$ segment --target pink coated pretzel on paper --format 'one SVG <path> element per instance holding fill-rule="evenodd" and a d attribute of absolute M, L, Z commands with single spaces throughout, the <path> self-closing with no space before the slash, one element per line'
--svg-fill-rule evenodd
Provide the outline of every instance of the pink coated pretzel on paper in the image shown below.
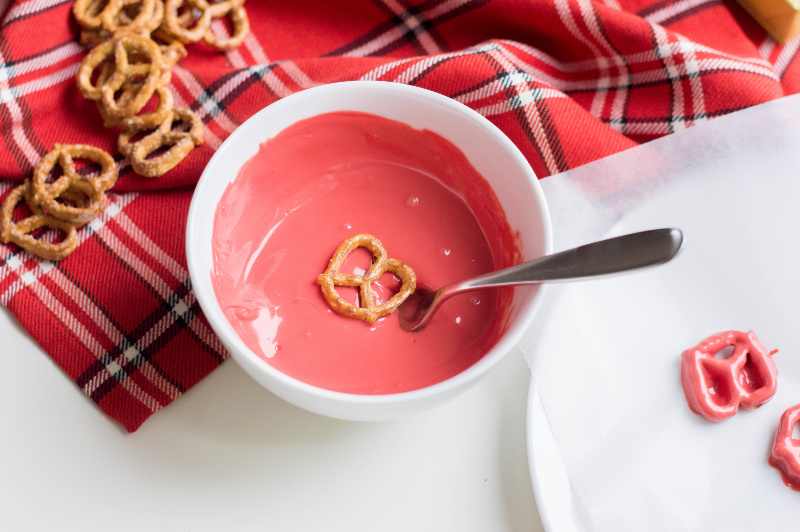
<path fill-rule="evenodd" d="M 776 351 L 768 352 L 753 332 L 728 331 L 710 336 L 694 347 L 683 352 L 681 358 L 681 382 L 690 409 L 712 421 L 721 421 L 736 414 L 740 406 L 749 409 L 758 408 L 773 396 L 777 388 L 777 369 L 772 356 Z M 732 348 L 732 354 L 728 357 L 716 357 L 728 348 Z"/>
<path fill-rule="evenodd" d="M 412 269 L 399 260 L 388 257 L 385 248 L 377 238 L 368 234 L 359 234 L 346 239 L 336 250 L 325 272 L 317 277 L 316 281 L 321 286 L 324 297 L 333 310 L 343 316 L 365 321 L 371 325 L 378 319 L 392 313 L 416 288 L 416 275 Z M 343 273 L 339 271 L 347 256 L 358 247 L 364 247 L 372 253 L 373 263 L 363 275 Z M 388 300 L 380 304 L 376 304 L 372 287 L 372 283 L 377 281 L 385 272 L 391 272 L 398 276 L 402 282 L 400 290 Z M 343 299 L 336 290 L 335 286 L 357 287 L 359 291 L 359 306 L 353 305 Z"/>
<path fill-rule="evenodd" d="M 781 473 L 785 484 L 796 491 L 800 491 L 800 441 L 793 437 L 794 428 L 800 423 L 800 403 L 786 410 L 781 416 L 775 437 L 769 462 L 772 466 L 777 468 Z"/>

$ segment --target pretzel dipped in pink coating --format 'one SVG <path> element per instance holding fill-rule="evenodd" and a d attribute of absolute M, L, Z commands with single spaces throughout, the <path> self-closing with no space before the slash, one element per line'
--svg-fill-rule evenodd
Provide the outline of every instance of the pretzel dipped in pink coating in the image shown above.
<path fill-rule="evenodd" d="M 800 403 L 786 410 L 781 416 L 774 440 L 771 455 L 769 461 L 770 465 L 777 468 L 781 473 L 785 484 L 796 491 L 800 491 L 800 440 L 793 438 L 793 430 L 800 422 Z"/>
<path fill-rule="evenodd" d="M 388 257 L 385 248 L 377 238 L 368 234 L 359 234 L 348 238 L 337 248 L 324 273 L 319 275 L 316 280 L 321 287 L 324 297 L 333 310 L 342 316 L 362 320 L 372 325 L 377 319 L 392 313 L 416 288 L 416 275 L 412 269 L 399 260 Z M 364 274 L 342 273 L 340 269 L 348 255 L 358 247 L 363 247 L 370 251 L 374 261 Z M 386 272 L 394 273 L 402 282 L 400 290 L 388 300 L 380 304 L 376 304 L 372 285 Z M 344 300 L 336 290 L 336 286 L 357 287 L 359 291 L 359 306 L 354 305 Z"/>
<path fill-rule="evenodd" d="M 768 352 L 753 332 L 728 331 L 710 336 L 694 347 L 683 352 L 681 358 L 681 382 L 690 409 L 712 421 L 721 421 L 736 414 L 740 407 L 751 409 L 757 408 L 770 399 L 777 389 L 777 369 L 772 356 L 776 351 Z M 722 356 L 728 348 L 733 349 L 729 357 Z"/>

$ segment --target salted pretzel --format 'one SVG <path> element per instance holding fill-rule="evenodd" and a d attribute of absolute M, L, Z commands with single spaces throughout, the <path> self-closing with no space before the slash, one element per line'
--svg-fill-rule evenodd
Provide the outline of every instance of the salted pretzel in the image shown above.
<path fill-rule="evenodd" d="M 243 0 L 76 0 L 72 11 L 81 28 L 81 42 L 96 45 L 83 60 L 76 75 L 79 88 L 85 97 L 95 101 L 105 126 L 122 129 L 117 141 L 120 152 L 129 157 L 135 172 L 146 177 L 159 177 L 180 163 L 192 149 L 203 142 L 203 124 L 199 117 L 188 109 L 174 109 L 174 96 L 169 88 L 173 67 L 188 54 L 184 44 L 204 40 L 211 46 L 221 50 L 229 50 L 239 45 L 249 32 L 249 22 Z M 55 200 L 60 204 L 83 209 L 94 208 L 103 200 L 88 188 L 84 191 L 75 188 L 69 195 L 79 195 L 69 200 L 65 191 Z M 213 19 L 230 17 L 232 36 L 225 38 L 218 37 L 209 29 Z M 182 121 L 190 126 L 188 131 L 177 131 L 174 124 Z M 141 137 L 137 142 L 131 142 L 134 137 Z M 34 202 L 40 197 L 34 194 Z"/>
<path fill-rule="evenodd" d="M 85 57 L 79 68 L 77 76 L 79 88 L 85 97 L 92 100 L 100 99 L 108 112 L 114 115 L 135 115 L 147 104 L 157 87 L 161 85 L 163 60 L 159 46 L 149 38 L 134 34 L 122 34 L 97 46 Z M 139 82 L 137 93 L 122 106 L 115 98 L 115 94 L 128 81 Z M 113 54 L 114 68 L 100 84 L 92 85 L 91 79 L 95 69 L 108 62 Z M 140 62 L 129 62 L 129 56 L 135 56 Z"/>
<path fill-rule="evenodd" d="M 56 218 L 43 212 L 37 208 L 32 208 L 33 214 L 16 222 L 13 219 L 15 209 L 25 198 L 27 190 L 31 184 L 27 181 L 11 191 L 5 199 L 0 209 L 0 239 L 5 243 L 13 243 L 40 257 L 50 260 L 61 260 L 74 251 L 78 244 L 77 228 L 72 224 Z M 31 233 L 40 228 L 47 228 L 57 230 L 64 234 L 64 238 L 59 242 L 50 242 L 36 238 Z"/>
<path fill-rule="evenodd" d="M 100 16 L 103 28 L 112 34 L 120 31 L 137 32 L 135 33 L 144 32 L 149 33 L 153 29 L 149 29 L 153 22 L 156 9 L 156 0 L 111 0 L 108 8 L 103 11 Z M 161 12 L 161 17 L 163 17 L 163 8 Z M 135 11 L 134 16 L 129 14 Z M 124 8 L 131 8 L 127 10 Z"/>
<path fill-rule="evenodd" d="M 144 9 L 148 8 L 138 0 L 127 0 L 126 3 L 113 20 L 111 26 L 114 30 L 109 29 L 101 22 L 99 26 L 89 27 L 83 24 L 79 36 L 80 43 L 97 45 L 113 37 L 116 33 L 125 32 L 137 33 L 143 36 L 149 36 L 159 29 L 163 21 L 164 11 L 163 0 L 154 0 L 152 16 L 146 21 L 137 20 Z M 94 5 L 90 4 L 86 11 L 89 14 L 92 10 Z"/>
<path fill-rule="evenodd" d="M 94 30 L 102 29 L 111 34 L 119 30 L 137 32 L 149 28 L 159 16 L 157 5 L 158 0 L 77 0 L 73 5 L 73 14 L 80 25 L 85 28 Z M 163 5 L 160 9 L 160 17 L 163 17 Z M 149 32 L 153 30 L 160 25 L 160 21 Z"/>
<path fill-rule="evenodd" d="M 162 84 L 165 85 L 169 83 L 170 79 L 168 78 L 163 78 L 166 75 L 170 75 L 173 67 L 183 58 L 187 57 L 188 53 L 184 45 L 180 41 L 174 40 L 159 45 L 162 54 L 163 64 L 162 70 Z"/>
<path fill-rule="evenodd" d="M 388 257 L 385 248 L 377 238 L 368 234 L 358 234 L 347 239 L 336 250 L 325 272 L 317 277 L 316 281 L 321 287 L 324 297 L 333 310 L 342 316 L 363 320 L 372 325 L 377 319 L 392 313 L 416 288 L 416 276 L 413 270 L 401 261 Z M 372 253 L 373 261 L 371 265 L 363 275 L 342 273 L 340 269 L 347 256 L 358 247 L 364 247 Z M 386 301 L 376 305 L 372 286 L 385 272 L 391 272 L 401 279 L 401 286 L 399 291 Z M 359 287 L 359 307 L 351 304 L 343 299 L 336 290 L 336 286 Z"/>
<path fill-rule="evenodd" d="M 151 11 L 148 0 L 123 0 L 123 7 L 109 25 L 104 22 L 104 27 L 113 34 L 121 31 L 134 32 L 143 35 L 149 35 L 154 31 L 162 24 L 164 15 L 164 5 L 163 0 L 153 0 Z"/>
<path fill-rule="evenodd" d="M 203 40 L 213 47 L 221 51 L 233 49 L 241 44 L 249 32 L 249 19 L 243 5 L 245 0 L 222 0 L 215 2 L 210 2 L 206 0 L 165 0 L 164 28 L 167 32 L 182 42 L 188 44 Z M 214 19 L 227 17 L 231 17 L 233 33 L 230 37 L 222 39 L 217 37 L 210 29 L 211 24 Z"/>
<path fill-rule="evenodd" d="M 161 70 L 161 78 L 156 85 L 159 87 L 165 87 L 170 83 L 172 71 L 177 62 L 186 57 L 188 53 L 184 45 L 178 41 L 173 41 L 163 44 L 158 44 L 162 59 Z M 111 76 L 116 72 L 116 64 L 109 58 L 107 58 L 96 68 L 98 73 L 96 81 L 90 88 L 96 89 L 97 94 L 101 94 L 102 85 L 110 80 Z M 120 90 L 131 95 L 136 93 L 130 89 L 140 88 L 142 84 L 143 80 L 129 80 L 125 81 Z M 148 63 L 149 59 L 147 55 L 142 55 L 135 52 L 128 55 L 128 60 L 129 64 Z"/>
<path fill-rule="evenodd" d="M 130 142 L 133 137 L 148 128 L 133 128 L 122 131 L 118 138 L 118 148 L 121 153 L 131 158 L 131 163 L 136 173 L 145 177 L 159 177 L 173 168 L 185 158 L 191 150 L 203 143 L 203 123 L 199 116 L 191 110 L 183 108 L 173 108 L 168 117 L 153 131 L 134 143 Z M 188 131 L 181 131 L 175 130 L 175 124 L 182 122 L 189 125 Z M 155 157 L 147 157 L 160 148 L 168 146 L 167 151 Z"/>
<path fill-rule="evenodd" d="M 212 19 L 212 14 L 207 0 L 165 0 L 164 27 L 169 33 L 184 44 L 194 43 L 200 41 L 208 30 Z M 181 12 L 181 8 L 185 5 L 185 11 Z"/>
<path fill-rule="evenodd" d="M 91 197 L 81 191 L 76 189 L 69 188 L 57 197 L 57 202 L 65 205 L 75 207 L 81 209 L 87 209 L 92 205 L 92 201 Z M 25 192 L 25 198 L 29 207 L 37 213 L 47 214 L 40 208 L 35 208 L 31 207 L 33 199 L 32 187 L 28 186 Z M 85 225 L 85 222 L 69 222 L 77 229 Z M 106 202 L 106 198 L 104 197 L 101 201 Z"/>
<path fill-rule="evenodd" d="M 149 112 L 132 116 L 121 115 L 108 111 L 103 101 L 98 101 L 97 106 L 106 127 L 120 127 L 124 129 L 143 129 L 156 128 L 169 117 L 174 105 L 174 99 L 171 91 L 165 86 L 161 86 L 155 89 L 155 96 L 159 99 L 156 108 Z M 135 85 L 128 86 L 124 85 L 121 90 L 122 92 L 117 101 L 123 106 L 138 94 L 140 88 Z"/>
<path fill-rule="evenodd" d="M 110 0 L 76 0 L 73 6 L 73 14 L 76 20 L 82 28 L 93 29 L 100 28 L 102 23 L 101 16 L 105 10 L 112 9 Z"/>
<path fill-rule="evenodd" d="M 219 38 L 212 32 L 210 28 L 204 34 L 203 39 L 207 44 L 220 51 L 230 50 L 239 46 L 244 40 L 248 34 L 250 26 L 247 12 L 243 6 L 244 0 L 227 0 L 210 5 L 209 10 L 212 14 L 212 19 L 221 18 L 230 16 L 233 29 L 232 35 L 226 38 Z"/>
<path fill-rule="evenodd" d="M 102 213 L 106 204 L 105 192 L 115 184 L 118 174 L 115 161 L 109 154 L 98 148 L 86 145 L 67 145 L 55 144 L 53 148 L 36 166 L 31 180 L 28 202 L 32 209 L 41 209 L 46 213 L 66 222 L 85 223 Z M 100 174 L 93 178 L 88 178 L 77 173 L 73 159 L 87 159 L 98 163 L 101 167 Z M 47 178 L 58 163 L 62 173 L 55 181 L 48 183 Z M 73 199 L 79 194 L 86 197 L 86 202 L 77 202 Z M 67 201 L 60 201 L 69 190 L 73 190 L 66 197 Z"/>

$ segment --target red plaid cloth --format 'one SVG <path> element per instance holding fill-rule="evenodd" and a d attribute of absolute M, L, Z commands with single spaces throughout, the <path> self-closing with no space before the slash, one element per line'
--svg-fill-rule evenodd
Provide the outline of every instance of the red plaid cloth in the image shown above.
<path fill-rule="evenodd" d="M 540 177 L 555 174 L 710 119 L 800 90 L 799 38 L 779 47 L 735 2 L 715 0 L 369 0 L 251 0 L 246 4 L 253 32 L 239 49 L 221 54 L 202 44 L 188 45 L 189 55 L 174 69 L 171 86 L 177 105 L 194 109 L 205 121 L 205 144 L 163 178 L 148 181 L 133 174 L 126 158 L 116 155 L 121 175 L 104 214 L 80 231 L 81 244 L 71 256 L 58 263 L 37 260 L 13 245 L 0 245 L 0 300 L 74 381 L 108 414 L 133 432 L 151 415 L 171 402 L 223 362 L 228 356 L 206 323 L 193 295 L 185 261 L 184 230 L 192 188 L 213 152 L 237 126 L 266 105 L 304 88 L 344 80 L 383 80 L 421 86 L 463 102 L 491 120 L 517 144 Z M 94 104 L 81 97 L 74 76 L 88 48 L 79 44 L 69 0 L 0 0 L 0 132 L 0 194 L 25 178 L 54 143 L 88 143 L 116 154 L 114 133 L 104 127 Z"/>

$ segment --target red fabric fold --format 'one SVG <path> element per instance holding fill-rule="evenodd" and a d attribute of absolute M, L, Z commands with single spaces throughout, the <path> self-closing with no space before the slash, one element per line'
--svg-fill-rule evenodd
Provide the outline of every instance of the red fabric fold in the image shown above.
<path fill-rule="evenodd" d="M 72 1 L 0 1 L 0 133 L 0 194 L 29 176 L 39 159 L 56 143 L 87 143 L 106 149 L 117 159 L 121 173 L 104 214 L 80 231 L 81 244 L 73 254 L 59 263 L 38 260 L 13 245 L 0 245 L 0 300 L 70 377 L 109 415 L 131 432 L 225 361 L 227 354 L 207 324 L 192 293 L 184 249 L 186 217 L 194 186 L 215 149 L 248 117 L 278 99 L 312 86 L 346 80 L 379 80 L 418 85 L 463 102 L 491 120 L 515 142 L 540 177 L 558 173 L 731 112 L 800 91 L 799 37 L 780 47 L 735 2 L 715 0 L 652 1 L 648 0 L 358 0 L 286 2 L 279 0 L 250 0 L 246 5 L 253 32 L 238 49 L 222 54 L 201 43 L 187 46 L 190 54 L 175 67 L 170 87 L 177 105 L 192 108 L 205 121 L 205 143 L 165 176 L 155 180 L 137 177 L 115 147 L 116 133 L 104 127 L 94 103 L 81 97 L 74 76 L 89 47 L 77 43 L 78 28 L 71 14 Z"/>

